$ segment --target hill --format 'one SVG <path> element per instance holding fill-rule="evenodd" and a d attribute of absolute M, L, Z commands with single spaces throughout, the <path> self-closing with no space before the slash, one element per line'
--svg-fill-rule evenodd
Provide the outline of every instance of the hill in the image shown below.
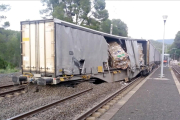
<path fill-rule="evenodd" d="M 166 39 L 165 38 L 164 43 L 168 44 L 172 44 L 174 41 L 174 39 Z M 161 42 L 162 44 L 163 40 L 161 38 L 160 40 L 156 40 L 157 42 Z"/>
<path fill-rule="evenodd" d="M 151 44 L 156 48 L 157 48 L 159 49 L 157 50 L 162 49 L 162 42 L 158 42 L 157 40 L 151 40 Z M 165 53 L 167 53 L 167 51 L 171 45 L 170 44 L 166 44 L 165 42 L 164 46 L 165 44 Z M 161 53 L 161 50 L 160 51 Z"/>

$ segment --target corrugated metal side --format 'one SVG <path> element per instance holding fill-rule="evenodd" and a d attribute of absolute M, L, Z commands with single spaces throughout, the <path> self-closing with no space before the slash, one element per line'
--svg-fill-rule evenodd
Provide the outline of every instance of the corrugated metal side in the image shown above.
<path fill-rule="evenodd" d="M 65 74 L 69 75 L 76 74 L 98 74 L 98 69 L 97 71 L 98 66 L 103 66 L 103 62 L 107 62 L 108 60 L 108 46 L 106 41 L 103 36 L 76 29 L 74 29 L 70 27 L 66 27 L 62 25 L 56 24 L 56 71 L 56 75 L 61 75 Z"/>
<path fill-rule="evenodd" d="M 160 59 L 161 55 L 159 51 L 156 49 L 155 52 L 155 61 L 162 61 Z"/>
<path fill-rule="evenodd" d="M 155 53 L 155 48 L 151 45 L 153 44 L 149 44 L 149 64 L 150 64 L 154 63 L 154 59 L 155 55 L 154 57 Z"/>
<path fill-rule="evenodd" d="M 54 66 L 55 51 L 54 50 L 54 23 L 52 22 L 40 22 L 42 23 L 36 22 L 32 22 L 34 23 L 28 22 L 30 23 L 22 24 L 21 22 L 22 28 L 22 51 L 22 69 L 24 72 L 37 73 L 42 73 L 42 75 L 46 75 L 44 74 L 49 73 L 54 74 L 55 69 Z"/>
<path fill-rule="evenodd" d="M 29 38 L 30 38 L 29 31 L 29 26 L 31 25 L 27 24 L 23 24 L 25 25 L 22 25 L 22 49 L 21 47 L 22 51 L 22 55 L 21 53 L 22 57 L 22 70 L 25 71 L 29 71 L 30 73 L 30 60 L 29 59 L 30 55 L 29 54 L 30 51 L 29 48 L 30 50 L 29 45 L 30 47 L 29 43 L 30 45 Z"/>
<path fill-rule="evenodd" d="M 137 41 L 132 41 L 133 49 L 136 63 L 136 65 L 139 69 L 140 67 L 139 61 L 140 59 L 140 55 L 138 51 L 138 48 Z"/>
<path fill-rule="evenodd" d="M 131 70 L 135 70 L 136 68 L 136 62 L 134 53 L 133 49 L 132 42 L 131 40 L 125 40 L 127 50 L 127 54 L 128 53 L 131 65 L 130 64 Z"/>
<path fill-rule="evenodd" d="M 21 71 L 23 74 L 23 56 L 22 52 L 23 54 L 22 49 L 22 43 L 23 45 L 22 38 L 22 25 L 21 23 L 20 28 L 21 32 L 19 33 L 21 34 L 20 37 L 21 41 L 20 39 L 21 44 L 20 42 L 20 46 L 21 52 L 20 50 L 21 56 L 21 69 L 22 67 Z"/>

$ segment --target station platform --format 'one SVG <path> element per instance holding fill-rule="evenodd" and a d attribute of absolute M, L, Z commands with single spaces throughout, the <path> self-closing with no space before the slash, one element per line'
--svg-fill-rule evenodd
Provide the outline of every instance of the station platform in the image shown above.
<path fill-rule="evenodd" d="M 158 77 L 160 76 L 160 67 L 157 69 L 143 81 L 145 83 L 139 83 L 142 85 L 138 86 L 137 86 L 124 97 L 123 100 L 121 100 L 114 106 L 109 110 L 109 114 L 108 112 L 101 117 L 100 120 L 105 120 L 109 119 L 114 120 L 180 120 L 180 86 L 179 82 L 172 71 L 170 67 L 164 67 L 164 77 L 162 78 Z M 130 97 L 128 99 L 128 94 L 129 94 Z"/>

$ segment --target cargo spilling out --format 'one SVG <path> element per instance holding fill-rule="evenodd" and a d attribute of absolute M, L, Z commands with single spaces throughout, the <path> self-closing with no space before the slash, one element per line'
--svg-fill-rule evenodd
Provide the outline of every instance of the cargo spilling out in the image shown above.
<path fill-rule="evenodd" d="M 19 84 L 24 81 L 32 82 L 41 85 L 51 84 L 55 84 L 66 81 L 81 80 L 98 79 L 108 82 L 112 82 L 122 80 L 129 81 L 136 76 L 141 73 L 143 75 L 147 75 L 154 67 L 160 63 L 160 55 L 159 51 L 152 46 L 149 40 L 141 39 L 135 39 L 113 35 L 93 30 L 83 27 L 66 22 L 56 19 L 46 19 L 48 20 L 26 21 L 21 22 L 21 58 L 22 76 L 14 76 L 12 79 L 15 84 Z"/>
<path fill-rule="evenodd" d="M 138 43 L 138 50 L 140 57 L 139 63 L 140 65 L 144 65 L 144 59 L 143 48 L 141 43 Z"/>
<path fill-rule="evenodd" d="M 110 44 L 109 51 L 110 55 L 109 53 L 110 60 L 110 64 L 112 68 L 116 68 L 127 69 L 128 65 L 129 67 L 129 62 L 128 55 L 123 49 L 117 42 L 111 42 L 113 43 L 108 43 Z"/>

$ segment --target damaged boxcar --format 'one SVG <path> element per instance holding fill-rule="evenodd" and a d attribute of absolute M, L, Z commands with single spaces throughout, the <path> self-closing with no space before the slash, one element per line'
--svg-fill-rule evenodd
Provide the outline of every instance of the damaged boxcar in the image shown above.
<path fill-rule="evenodd" d="M 160 63 L 160 55 L 159 51 L 155 49 L 149 41 L 144 39 L 136 39 L 108 34 L 80 26 L 69 23 L 61 20 L 55 19 L 46 19 L 48 20 L 25 21 L 21 22 L 21 61 L 22 75 L 17 77 L 14 76 L 12 79 L 15 84 L 19 84 L 23 81 L 33 82 L 39 84 L 37 85 L 55 84 L 66 81 L 80 80 L 99 79 L 108 82 L 112 82 L 122 80 L 128 81 L 135 77 L 139 74 L 146 75 L 151 72 L 154 67 Z"/>

